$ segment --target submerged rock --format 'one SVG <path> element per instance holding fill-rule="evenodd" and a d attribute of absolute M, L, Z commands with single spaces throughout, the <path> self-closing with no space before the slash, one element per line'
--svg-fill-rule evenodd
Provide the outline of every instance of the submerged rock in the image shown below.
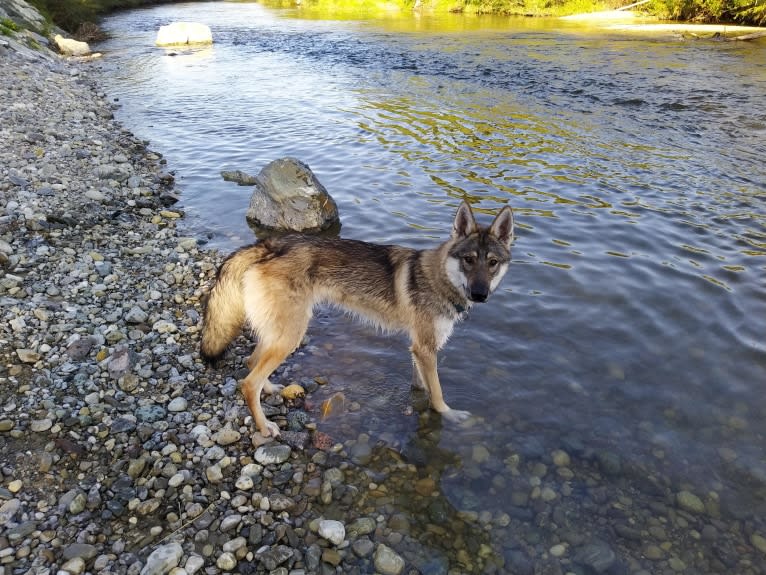
<path fill-rule="evenodd" d="M 339 219 L 336 203 L 307 165 L 294 158 L 283 158 L 269 163 L 256 177 L 256 184 L 246 216 L 248 223 L 254 227 L 280 231 L 321 231 L 339 225 Z"/>

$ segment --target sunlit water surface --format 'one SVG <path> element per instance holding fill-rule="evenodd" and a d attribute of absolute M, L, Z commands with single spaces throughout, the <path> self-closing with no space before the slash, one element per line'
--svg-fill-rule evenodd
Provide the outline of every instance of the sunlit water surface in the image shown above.
<path fill-rule="evenodd" d="M 437 421 L 412 414 L 409 359 L 404 338 L 383 336 L 336 313 L 322 311 L 310 329 L 314 350 L 299 361 L 305 374 L 322 373 L 331 381 L 319 394 L 344 393 L 346 407 L 319 427 L 343 441 L 365 433 L 436 475 L 440 503 L 451 509 L 519 513 L 518 481 L 536 483 L 525 464 L 541 461 L 553 468 L 549 453 L 563 448 L 578 471 L 564 492 L 572 509 L 586 509 L 590 492 L 578 473 L 604 481 L 618 508 L 631 498 L 646 506 L 684 488 L 721 502 L 720 521 L 746 520 L 747 530 L 765 533 L 766 445 L 766 47 L 763 43 L 723 43 L 628 36 L 537 20 L 482 19 L 459 16 L 337 20 L 313 18 L 252 3 L 203 3 L 167 6 L 115 15 L 104 23 L 114 37 L 103 45 L 106 91 L 120 100 L 119 119 L 168 159 L 183 193 L 187 232 L 226 252 L 254 239 L 244 217 L 251 189 L 222 181 L 220 171 L 238 169 L 254 174 L 271 160 L 290 155 L 308 163 L 339 204 L 345 237 L 426 247 L 446 238 L 459 199 L 468 197 L 483 220 L 507 203 L 516 210 L 517 232 L 511 269 L 500 291 L 458 328 L 440 358 L 440 372 L 447 401 L 478 416 L 472 428 L 440 428 Z M 153 47 L 157 27 L 175 20 L 206 22 L 212 29 L 216 44 L 200 50 L 170 51 Z M 509 535 L 501 529 L 488 537 L 493 546 L 514 550 L 523 540 L 534 564 L 559 537 L 551 526 L 530 520 L 521 522 L 537 535 Z M 574 516 L 571 529 L 591 532 L 621 551 L 633 570 L 647 565 L 641 546 L 617 536 L 612 523 Z M 688 552 L 688 572 L 715 572 L 717 556 L 695 558 Z M 667 555 L 683 556 L 684 542 L 673 540 Z M 565 480 L 550 471 L 543 482 L 560 487 Z M 451 544 L 424 536 L 435 549 Z M 406 511 L 408 493 L 401 492 L 399 511 Z M 642 513 L 635 510 L 634 525 L 640 531 Z M 514 480 L 515 455 L 523 462 Z M 753 551 L 743 531 L 743 549 Z"/>

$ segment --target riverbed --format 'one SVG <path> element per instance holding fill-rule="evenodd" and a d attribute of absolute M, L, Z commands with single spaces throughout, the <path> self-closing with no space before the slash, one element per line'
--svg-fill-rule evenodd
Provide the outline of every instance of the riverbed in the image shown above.
<path fill-rule="evenodd" d="M 560 21 L 426 15 L 334 17 L 246 2 L 169 5 L 114 15 L 103 23 L 113 37 L 103 44 L 102 83 L 124 125 L 164 154 L 181 190 L 185 230 L 211 247 L 227 252 L 255 239 L 244 218 L 251 190 L 221 180 L 220 171 L 238 169 L 255 174 L 270 160 L 290 155 L 308 163 L 339 204 L 343 237 L 427 247 L 447 237 L 459 200 L 468 199 L 484 222 L 504 204 L 515 208 L 517 233 L 510 272 L 498 292 L 457 328 L 438 364 L 447 401 L 476 415 L 466 427 L 441 426 L 411 391 L 407 341 L 384 336 L 337 313 L 322 309 L 309 331 L 313 347 L 302 352 L 301 369 L 328 377 L 317 398 L 343 397 L 319 428 L 358 451 L 360 497 L 351 507 L 407 516 L 408 531 L 434 553 L 421 571 L 479 572 L 501 555 L 507 572 L 524 572 L 525 564 L 600 571 L 577 556 L 588 545 L 628 572 L 760 573 L 766 568 L 758 537 L 765 535 L 766 348 L 762 336 L 766 305 L 766 192 L 762 164 L 766 151 L 766 74 L 763 43 L 719 43 L 627 35 Z M 175 19 L 210 24 L 214 46 L 188 50 L 154 48 L 155 30 Z M 415 478 L 428 483 L 432 506 L 419 502 L 411 474 L 399 480 L 390 458 L 415 466 Z M 484 522 L 468 535 L 464 527 L 473 514 Z M 384 480 L 385 491 L 369 496 L 366 485 Z M 469 563 L 452 549 L 471 550 Z M 453 537 L 471 541 L 453 547 Z"/>

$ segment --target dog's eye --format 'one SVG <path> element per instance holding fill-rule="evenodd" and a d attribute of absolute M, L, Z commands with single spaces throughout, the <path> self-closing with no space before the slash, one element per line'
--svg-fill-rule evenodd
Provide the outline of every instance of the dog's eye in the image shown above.
<path fill-rule="evenodd" d="M 499 263 L 497 259 L 492 258 L 488 261 L 488 265 L 491 267 L 494 267 L 498 265 L 498 263 Z"/>
<path fill-rule="evenodd" d="M 475 263 L 475 256 L 471 255 L 464 255 L 463 258 L 464 263 L 468 265 L 471 265 Z"/>

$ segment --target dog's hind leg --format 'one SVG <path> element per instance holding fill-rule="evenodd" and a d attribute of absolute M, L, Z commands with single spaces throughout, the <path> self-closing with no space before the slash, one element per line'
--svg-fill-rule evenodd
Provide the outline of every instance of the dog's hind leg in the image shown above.
<path fill-rule="evenodd" d="M 261 347 L 259 342 L 251 354 L 246 361 L 248 369 L 252 370 L 257 364 L 260 354 L 260 349 Z M 263 387 L 263 391 L 267 394 L 272 394 L 280 392 L 285 386 L 278 384 L 274 384 L 267 380 Z"/>
<path fill-rule="evenodd" d="M 307 328 L 311 314 L 310 306 L 302 315 L 295 311 L 291 312 L 286 310 L 284 314 L 275 313 L 271 318 L 280 329 L 260 334 L 257 351 L 250 355 L 251 360 L 255 354 L 255 364 L 242 382 L 241 390 L 254 419 L 258 429 L 264 437 L 275 436 L 279 435 L 279 428 L 276 423 L 267 420 L 261 406 L 260 397 L 262 391 L 274 390 L 278 387 L 273 385 L 267 380 L 274 371 L 299 345 Z"/>

